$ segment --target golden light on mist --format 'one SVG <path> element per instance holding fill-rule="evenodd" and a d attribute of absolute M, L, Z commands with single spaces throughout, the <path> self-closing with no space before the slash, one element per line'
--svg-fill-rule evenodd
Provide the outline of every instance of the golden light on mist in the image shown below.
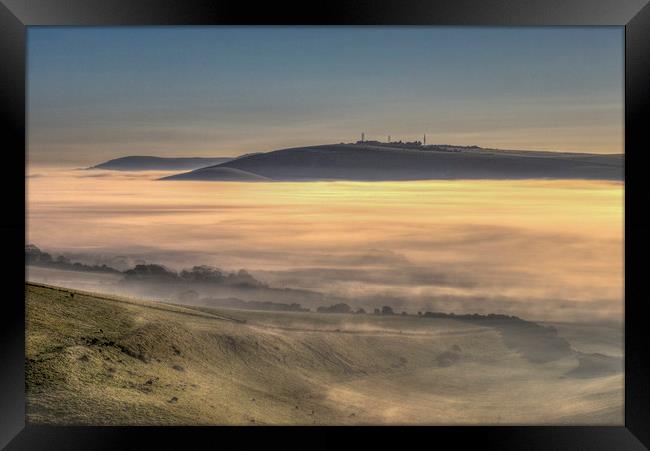
<path fill-rule="evenodd" d="M 338 269 L 368 267 L 402 273 L 405 281 L 400 287 L 392 285 L 389 277 L 381 281 L 329 279 L 321 281 L 291 276 L 291 280 L 307 288 L 333 292 L 338 295 L 388 293 L 417 297 L 455 295 L 505 296 L 524 299 L 556 299 L 580 302 L 609 302 L 607 315 L 622 313 L 623 273 L 623 183 L 568 180 L 476 181 L 253 183 L 177 182 L 154 180 L 163 173 L 113 173 L 98 171 L 54 171 L 27 179 L 27 240 L 46 249 L 81 252 L 126 253 L 155 252 L 160 262 L 175 267 L 204 263 L 232 269 L 244 268 L 265 274 L 273 284 L 288 283 L 275 272 L 322 268 Z M 378 252 L 396 256 L 395 262 L 345 263 L 351 255 L 363 255 Z M 450 282 L 439 286 L 420 275 L 427 270 L 445 273 Z M 418 278 L 408 272 L 417 270 Z"/>

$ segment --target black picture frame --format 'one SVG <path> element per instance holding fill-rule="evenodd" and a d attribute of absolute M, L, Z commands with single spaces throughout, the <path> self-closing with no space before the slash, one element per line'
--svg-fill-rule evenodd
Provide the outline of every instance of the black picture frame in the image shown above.
<path fill-rule="evenodd" d="M 645 218 L 647 154 L 650 150 L 646 123 L 650 113 L 650 7 L 645 0 L 474 0 L 438 1 L 425 0 L 393 1 L 379 0 L 310 2 L 294 5 L 271 2 L 257 4 L 225 0 L 0 0 L 0 122 L 5 143 L 3 181 L 3 216 L 0 227 L 6 264 L 2 271 L 3 307 L 0 316 L 0 446 L 10 450 L 41 449 L 168 449 L 195 448 L 198 440 L 206 446 L 250 448 L 254 445 L 287 449 L 339 448 L 353 445 L 352 439 L 362 440 L 363 448 L 435 447 L 448 442 L 455 447 L 474 446 L 490 449 L 547 450 L 633 450 L 650 448 L 650 357 L 644 309 L 648 291 L 644 278 L 644 259 L 650 249 L 650 221 Z M 625 423 L 622 427 L 304 427 L 54 427 L 25 425 L 24 348 L 24 267 L 15 263 L 24 258 L 25 230 L 25 174 L 17 170 L 24 160 L 26 140 L 26 27 L 37 25 L 113 26 L 118 25 L 411 25 L 572 26 L 612 25 L 625 27 Z"/>

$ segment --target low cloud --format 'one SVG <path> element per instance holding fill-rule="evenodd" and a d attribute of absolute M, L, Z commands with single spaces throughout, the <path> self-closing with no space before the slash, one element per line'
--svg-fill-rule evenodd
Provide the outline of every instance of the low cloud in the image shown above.
<path fill-rule="evenodd" d="M 618 202 L 623 199 L 621 185 L 569 181 L 397 183 L 393 184 L 332 183 L 272 184 L 259 185 L 232 183 L 160 183 L 138 174 L 139 179 L 120 184 L 121 176 L 75 179 L 76 190 L 70 190 L 71 177 L 54 173 L 29 181 L 27 215 L 27 241 L 88 264 L 104 264 L 124 270 L 138 263 L 157 263 L 178 270 L 196 265 L 212 265 L 232 272 L 244 267 L 257 279 L 272 287 L 314 291 L 330 298 L 345 299 L 350 305 L 367 307 L 391 301 L 410 312 L 428 306 L 451 311 L 502 312 L 535 319 L 594 318 L 610 314 L 618 318 L 623 310 L 623 220 Z"/>

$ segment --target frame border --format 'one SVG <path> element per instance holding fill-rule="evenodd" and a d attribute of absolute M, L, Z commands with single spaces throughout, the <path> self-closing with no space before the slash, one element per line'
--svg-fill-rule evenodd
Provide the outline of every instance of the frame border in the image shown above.
<path fill-rule="evenodd" d="M 273 3 L 255 5 L 227 0 L 0 0 L 0 117 L 9 160 L 2 180 L 7 188 L 4 203 L 8 210 L 0 225 L 3 248 L 8 255 L 2 275 L 5 288 L 5 303 L 0 321 L 0 360 L 3 364 L 0 381 L 0 446 L 10 450 L 42 449 L 47 442 L 47 448 L 60 450 L 89 449 L 179 448 L 198 440 L 211 446 L 230 442 L 249 447 L 254 441 L 267 446 L 323 448 L 351 446 L 354 438 L 361 438 L 368 446 L 401 447 L 415 441 L 433 444 L 477 445 L 489 449 L 643 450 L 650 446 L 650 360 L 643 305 L 648 289 L 643 283 L 644 259 L 650 249 L 650 221 L 644 218 L 642 205 L 647 191 L 644 181 L 649 144 L 646 122 L 650 114 L 650 9 L 647 0 L 483 0 L 457 0 L 451 3 L 440 0 L 379 1 L 361 0 L 354 3 L 342 0 L 290 6 Z M 25 236 L 25 174 L 10 168 L 23 163 L 21 152 L 26 156 L 26 27 L 44 25 L 114 26 L 119 25 L 475 25 L 486 26 L 613 25 L 625 28 L 625 427 L 576 426 L 362 427 L 118 427 L 61 427 L 25 425 L 24 360 L 24 305 L 23 298 L 24 267 L 16 267 L 15 262 L 23 260 Z"/>

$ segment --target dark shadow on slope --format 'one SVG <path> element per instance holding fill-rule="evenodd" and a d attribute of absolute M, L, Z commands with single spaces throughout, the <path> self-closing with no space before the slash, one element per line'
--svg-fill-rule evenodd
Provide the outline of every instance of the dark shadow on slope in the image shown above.
<path fill-rule="evenodd" d="M 272 181 L 270 178 L 246 171 L 234 168 L 230 168 L 217 166 L 218 167 L 209 167 L 195 170 L 195 171 L 164 177 L 158 180 L 182 180 L 205 181 L 243 181 L 247 182 L 258 181 L 265 182 Z"/>
<path fill-rule="evenodd" d="M 605 376 L 622 373 L 624 366 L 622 358 L 610 356 L 598 353 L 586 354 L 588 353 L 577 352 L 576 356 L 578 360 L 578 366 L 574 369 L 566 373 L 566 376 L 577 378 L 592 378 Z"/>
<path fill-rule="evenodd" d="M 544 363 L 554 361 L 572 355 L 574 351 L 572 349 L 569 342 L 564 338 L 559 336 L 556 329 L 551 326 L 542 326 L 532 322 L 520 320 L 518 321 L 498 323 L 493 325 L 501 334 L 504 342 L 506 346 L 518 352 L 527 360 L 534 363 Z"/>
<path fill-rule="evenodd" d="M 569 343 L 565 338 L 559 336 L 556 328 L 551 326 L 545 326 L 513 316 L 495 314 L 483 315 L 476 314 L 458 315 L 433 312 L 426 312 L 423 317 L 429 317 L 453 319 L 493 328 L 500 332 L 505 345 L 518 353 L 527 360 L 534 363 L 544 363 L 554 361 L 575 354 Z"/>

